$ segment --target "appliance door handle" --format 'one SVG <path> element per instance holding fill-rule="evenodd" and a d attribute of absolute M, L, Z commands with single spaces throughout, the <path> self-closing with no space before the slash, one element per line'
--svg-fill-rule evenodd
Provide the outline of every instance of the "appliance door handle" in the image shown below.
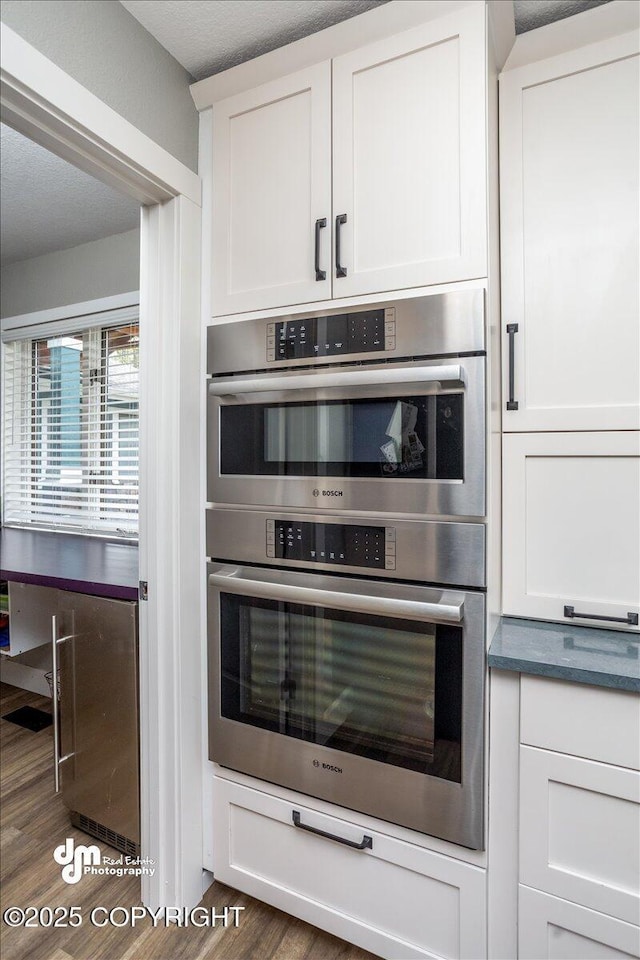
<path fill-rule="evenodd" d="M 298 828 L 358 850 L 369 849 L 373 849 L 373 841 L 371 836 L 363 835 L 362 841 L 358 843 L 308 825 L 301 823 L 301 816 L 300 811 L 292 810 L 292 819 L 294 826 Z"/>
<path fill-rule="evenodd" d="M 67 759 L 71 754 L 61 757 L 60 734 L 60 724 L 58 698 L 58 686 L 59 670 L 57 654 L 57 649 L 59 645 L 72 638 L 72 635 L 57 637 L 57 616 L 52 614 L 52 706 L 54 754 L 54 788 L 56 793 L 60 793 L 60 780 L 59 769 L 61 762 Z"/>
<path fill-rule="evenodd" d="M 214 380 L 209 385 L 209 395 L 214 396 L 230 396 L 248 393 L 267 393 L 294 390 L 352 387 L 394 384 L 406 385 L 415 383 L 434 382 L 450 382 L 465 383 L 465 373 L 461 364 L 448 364 L 444 365 L 419 367 L 411 369 L 391 367 L 385 370 L 365 368 L 318 373 L 298 374 L 287 376 L 271 376 L 267 379 L 255 378 L 221 382 Z"/>
<path fill-rule="evenodd" d="M 322 281 L 326 279 L 326 271 L 320 268 L 320 230 L 326 227 L 327 222 L 326 218 L 322 218 L 315 221 L 315 252 L 314 259 L 315 277 L 316 281 Z"/>
<path fill-rule="evenodd" d="M 335 226 L 335 251 L 336 273 L 337 278 L 347 277 L 347 268 L 341 265 L 341 248 L 340 244 L 341 230 L 341 226 L 347 222 L 347 214 L 336 215 Z"/>
<path fill-rule="evenodd" d="M 255 579 L 247 579 L 239 575 L 236 568 L 227 573 L 209 574 L 209 584 L 224 592 L 284 602 L 312 605 L 393 618 L 417 620 L 435 620 L 460 624 L 463 620 L 464 602 L 459 595 L 453 593 L 443 594 L 443 602 L 425 602 L 367 595 L 359 595 L 309 587 L 303 587 L 284 583 L 276 584 Z"/>

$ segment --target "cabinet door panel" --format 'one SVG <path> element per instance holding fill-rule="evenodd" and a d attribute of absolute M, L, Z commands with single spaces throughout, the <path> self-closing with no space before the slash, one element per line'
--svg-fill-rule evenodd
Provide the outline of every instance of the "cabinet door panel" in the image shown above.
<path fill-rule="evenodd" d="M 484 9 L 479 5 L 336 58 L 333 66 L 334 164 L 334 215 L 347 214 L 347 221 L 341 228 L 341 262 L 348 273 L 333 280 L 335 297 L 486 276 L 485 220 L 484 82 Z"/>
<path fill-rule="evenodd" d="M 213 107 L 213 264 L 212 291 L 213 313 L 217 315 L 323 299 L 331 295 L 330 63 L 321 63 L 311 68 L 219 102 Z M 326 279 L 317 281 L 314 267 L 315 221 L 326 217 L 327 226 L 320 230 L 320 266 L 326 273 Z"/>
<path fill-rule="evenodd" d="M 640 953 L 640 930 L 637 926 L 619 921 L 602 914 L 521 885 L 519 889 L 519 960 L 633 960 Z"/>
<path fill-rule="evenodd" d="M 485 870 L 363 827 L 355 812 L 346 820 L 318 812 L 304 800 L 304 804 L 292 803 L 217 777 L 214 784 L 214 829 L 219 840 L 214 849 L 214 871 L 216 878 L 383 957 L 424 958 L 486 958 Z M 292 826 L 292 809 L 300 811 L 302 823 L 336 837 L 357 842 L 366 834 L 373 840 L 370 850 L 356 850 Z"/>
<path fill-rule="evenodd" d="M 638 772 L 530 747 L 522 746 L 520 765 L 520 877 L 526 884 L 631 923 L 640 918 L 640 776 Z"/>
<path fill-rule="evenodd" d="M 515 396 L 519 409 L 504 411 L 503 424 L 506 431 L 639 429 L 640 423 L 639 229 L 640 165 L 638 126 L 640 80 L 637 37 L 622 37 L 503 74 L 501 81 L 501 195 L 503 324 L 519 324 L 515 340 Z M 508 370 L 505 335 L 505 376 Z"/>
<path fill-rule="evenodd" d="M 640 547 L 637 533 L 640 523 L 640 434 L 631 432 L 591 434 L 515 434 L 504 436 L 503 528 L 504 532 L 503 569 L 503 610 L 505 614 L 580 623 L 581 619 L 570 621 L 564 614 L 564 606 L 573 606 L 576 613 L 619 618 L 640 611 Z M 618 622 L 604 623 L 585 619 L 583 623 L 621 629 L 637 629 Z"/>

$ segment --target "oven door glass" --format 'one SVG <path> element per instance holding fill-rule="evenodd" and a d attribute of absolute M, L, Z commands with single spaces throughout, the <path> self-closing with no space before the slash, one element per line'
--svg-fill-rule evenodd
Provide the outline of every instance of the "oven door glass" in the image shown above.
<path fill-rule="evenodd" d="M 464 389 L 461 385 L 459 390 L 439 394 L 298 402 L 224 404 L 220 410 L 220 475 L 239 476 L 290 476 L 462 480 L 464 455 L 463 432 Z"/>
<path fill-rule="evenodd" d="M 221 593 L 220 597 L 221 627 L 221 714 L 225 718 L 344 752 L 460 783 L 461 779 L 462 673 L 462 627 L 391 618 Z"/>

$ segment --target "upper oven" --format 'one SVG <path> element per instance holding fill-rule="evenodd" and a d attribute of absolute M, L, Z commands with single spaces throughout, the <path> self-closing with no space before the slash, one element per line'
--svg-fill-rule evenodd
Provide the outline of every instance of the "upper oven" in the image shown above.
<path fill-rule="evenodd" d="M 208 332 L 208 500 L 211 504 L 342 510 L 425 516 L 483 517 L 485 513 L 485 373 L 483 291 L 465 291 L 338 311 L 212 326 Z"/>

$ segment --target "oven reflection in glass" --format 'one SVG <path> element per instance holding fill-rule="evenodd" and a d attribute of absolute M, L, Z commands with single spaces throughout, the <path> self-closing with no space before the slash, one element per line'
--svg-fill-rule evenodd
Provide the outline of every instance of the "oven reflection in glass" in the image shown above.
<path fill-rule="evenodd" d="M 461 631 L 454 627 L 261 600 L 222 594 L 222 664 L 221 695 L 222 715 L 227 718 L 334 749 L 453 780 L 460 780 L 460 734 L 461 670 L 456 670 L 456 660 L 461 658 Z M 447 687 L 449 692 L 439 719 L 436 704 Z M 437 636 L 443 629 L 449 636 Z M 439 665 L 443 676 L 437 678 Z"/>

